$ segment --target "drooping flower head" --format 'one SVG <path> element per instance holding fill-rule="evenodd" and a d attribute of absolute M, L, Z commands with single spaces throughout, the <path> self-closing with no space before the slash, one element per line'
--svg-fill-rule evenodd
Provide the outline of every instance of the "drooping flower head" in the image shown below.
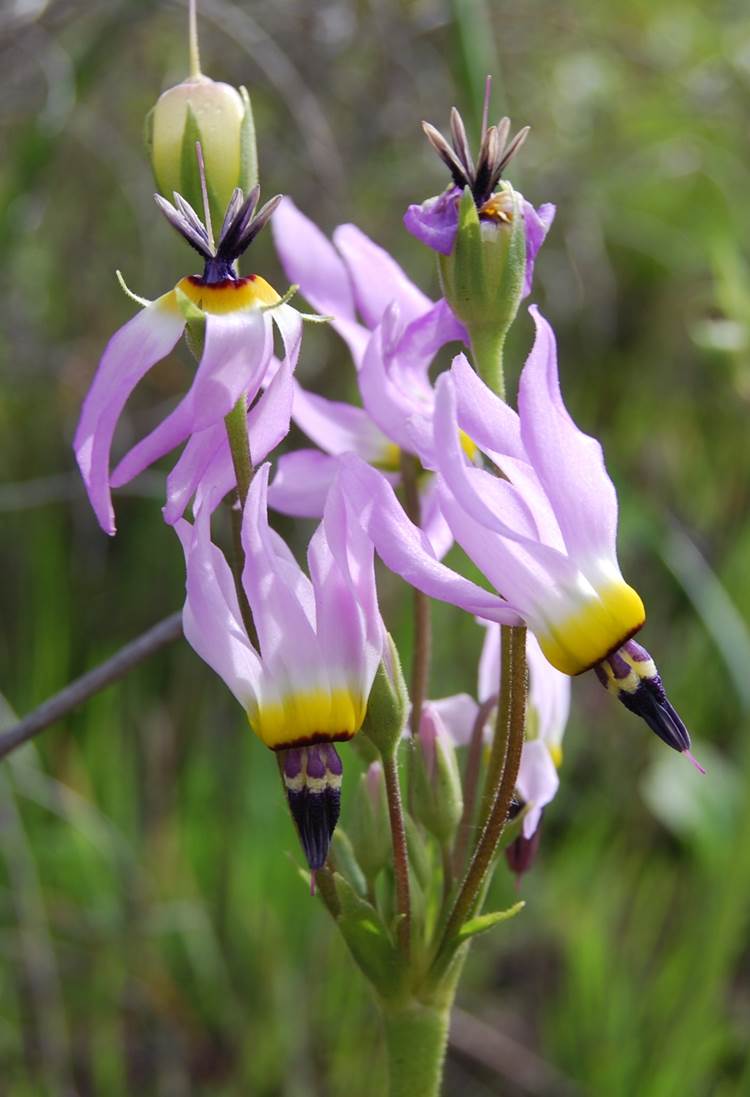
<path fill-rule="evenodd" d="M 331 490 L 323 520 L 310 541 L 308 556 L 310 579 L 300 568 L 283 540 L 269 527 L 267 513 L 268 463 L 257 471 L 245 504 L 242 531 L 245 565 L 242 580 L 257 634 L 257 644 L 252 641 L 244 624 L 230 568 L 210 537 L 210 505 L 200 508 L 194 526 L 182 519 L 176 526 L 186 556 L 187 594 L 183 617 L 185 636 L 197 652 L 224 680 L 246 712 L 251 729 L 271 749 L 282 754 L 281 767 L 291 809 L 312 869 L 322 866 L 338 813 L 342 770 L 333 743 L 350 740 L 361 727 L 373 678 L 382 654 L 383 632 L 375 589 L 372 549 L 339 490 Z"/>
<path fill-rule="evenodd" d="M 617 500 L 598 442 L 578 429 L 564 406 L 559 386 L 554 336 L 548 323 L 532 308 L 538 336 L 522 373 L 519 388 L 519 415 L 490 391 L 460 355 L 438 380 L 431 452 L 422 459 L 434 461 L 439 476 L 441 509 L 458 543 L 499 592 L 490 610 L 476 608 L 492 595 L 472 589 L 423 551 L 407 553 L 404 547 L 415 542 L 414 533 L 389 488 L 375 472 L 349 458 L 343 481 L 385 563 L 427 593 L 457 604 L 488 619 L 507 620 L 513 610 L 532 629 L 547 660 L 561 672 L 573 676 L 598 666 L 606 676 L 616 653 L 627 667 L 626 676 L 618 662 L 612 673 L 618 696 L 649 723 L 671 747 L 690 756 L 687 730 L 658 690 L 653 663 L 629 652 L 627 644 L 644 623 L 645 613 L 639 594 L 623 579 L 616 554 Z M 497 473 L 468 461 L 460 442 L 460 430 L 468 434 Z M 376 494 L 380 504 L 377 513 L 366 505 Z M 640 690 L 636 680 L 650 683 Z"/>
<path fill-rule="evenodd" d="M 242 397 L 252 404 L 264 381 L 273 353 L 272 320 L 280 330 L 286 354 L 274 394 L 286 387 L 291 404 L 291 374 L 297 361 L 301 336 L 301 318 L 260 275 L 238 276 L 236 263 L 273 212 L 281 197 L 275 196 L 256 213 L 259 192 L 256 186 L 246 198 L 237 189 L 229 203 L 217 244 L 214 248 L 210 231 L 187 202 L 176 193 L 174 205 L 156 195 L 157 202 L 168 219 L 205 262 L 202 276 L 183 277 L 171 291 L 146 306 L 110 339 L 85 400 L 74 441 L 74 449 L 92 506 L 103 529 L 112 535 L 116 530 L 110 488 L 121 486 L 185 440 L 220 424 Z M 171 413 L 157 427 L 129 451 L 110 475 L 110 453 L 116 426 L 127 399 L 144 375 L 173 349 L 186 326 L 203 341 L 199 365 L 190 388 Z M 287 421 L 270 441 L 275 445 L 289 428 Z M 253 454 L 258 461 L 264 454 Z"/>

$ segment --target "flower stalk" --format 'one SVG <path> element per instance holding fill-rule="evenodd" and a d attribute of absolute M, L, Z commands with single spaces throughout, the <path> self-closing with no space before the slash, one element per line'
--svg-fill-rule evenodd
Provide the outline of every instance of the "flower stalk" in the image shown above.
<path fill-rule="evenodd" d="M 434 1006 L 415 1001 L 383 1007 L 383 1018 L 388 1067 L 389 1097 L 436 1097 L 439 1093 L 448 1034 L 450 1005 Z"/>
<path fill-rule="evenodd" d="M 510 656 L 510 715 L 507 751 L 489 816 L 473 854 L 470 864 L 448 919 L 435 955 L 431 973 L 434 980 L 439 980 L 445 974 L 455 954 L 455 944 L 464 922 L 474 913 L 477 902 L 480 898 L 507 820 L 519 770 L 524 736 L 527 689 L 526 644 L 526 628 L 513 627 Z"/>
<path fill-rule="evenodd" d="M 396 907 L 398 917 L 397 934 L 399 946 L 405 959 L 409 957 L 411 932 L 411 911 L 408 854 L 403 810 L 395 749 L 388 754 L 382 754 L 383 769 L 393 848 Z"/>

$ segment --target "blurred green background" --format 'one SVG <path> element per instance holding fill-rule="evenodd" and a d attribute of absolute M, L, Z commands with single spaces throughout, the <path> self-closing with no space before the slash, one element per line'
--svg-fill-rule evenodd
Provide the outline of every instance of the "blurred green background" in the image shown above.
<path fill-rule="evenodd" d="M 446 1076 L 446 1094 L 617 1097 L 723 1097 L 750 1093 L 750 953 L 747 946 L 750 893 L 750 273 L 745 252 L 749 229 L 750 12 L 731 2 L 395 0 L 201 0 L 203 71 L 250 89 L 255 107 L 264 192 L 287 191 L 325 230 L 350 219 L 392 250 L 416 280 L 435 294 L 433 258 L 402 230 L 404 206 L 441 190 L 445 180 L 418 127 L 423 116 L 444 128 L 454 102 L 477 131 L 485 72 L 495 73 L 494 111 L 534 130 L 511 176 L 530 201 L 555 201 L 559 213 L 537 265 L 535 297 L 558 330 L 565 397 L 579 423 L 602 438 L 621 499 L 621 561 L 650 609 L 644 637 L 710 773 L 703 780 L 608 698 L 591 675 L 576 681 L 560 794 L 546 815 L 541 854 L 522 887 L 524 914 L 474 945 L 462 985 Z M 300 858 L 270 753 L 252 739 L 230 694 L 183 642 L 179 642 L 0 765 L 0 1092 L 5 1095 L 373 1097 L 383 1092 L 382 1047 L 375 1009 L 323 907 L 308 898 L 295 867 Z M 133 311 L 112 276 L 118 266 L 135 291 L 153 298 L 194 267 L 191 255 L 157 214 L 141 143 L 143 117 L 161 89 L 186 75 L 185 9 L 166 0 L 4 0 L 0 13 L 0 237 L 2 241 L 0 351 L 0 684 L 10 722 L 181 603 L 184 571 L 175 537 L 160 521 L 163 472 L 146 474 L 118 499 L 119 535 L 110 541 L 99 531 L 74 470 L 70 442 L 82 398 L 106 339 Z M 435 613 L 434 691 L 473 690 L 481 635 L 472 621 L 442 606 Z M 191 366 L 184 350 L 153 372 L 132 403 L 117 446 L 145 432 L 186 383 Z M 340 398 L 352 392 L 351 367 L 331 332 L 307 334 L 300 379 Z M 383 606 L 409 660 L 408 603 L 394 586 L 384 588 Z M 508 370 L 515 376 L 531 342 L 525 315 L 514 330 Z M 269 236 L 253 247 L 253 265 L 281 284 Z M 503 869 L 493 884 L 493 905 L 511 902 L 514 882 Z"/>

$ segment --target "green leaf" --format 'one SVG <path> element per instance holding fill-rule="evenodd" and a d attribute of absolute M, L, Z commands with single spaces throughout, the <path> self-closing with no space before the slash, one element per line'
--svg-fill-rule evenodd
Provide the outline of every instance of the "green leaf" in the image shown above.
<path fill-rule="evenodd" d="M 362 897 L 366 896 L 367 886 L 364 874 L 358 862 L 350 839 L 339 825 L 333 834 L 332 847 L 333 861 L 337 869 L 348 881 L 357 893 Z"/>
<path fill-rule="evenodd" d="M 520 901 L 513 906 L 503 911 L 492 912 L 478 916 L 463 924 L 455 940 L 460 943 L 485 932 L 502 922 L 506 921 L 518 914 L 525 907 L 525 901 Z"/>
<path fill-rule="evenodd" d="M 258 172 L 256 138 L 253 112 L 249 95 L 245 87 L 241 86 L 239 90 L 245 109 L 240 130 L 240 177 L 239 184 L 246 195 L 258 181 Z"/>

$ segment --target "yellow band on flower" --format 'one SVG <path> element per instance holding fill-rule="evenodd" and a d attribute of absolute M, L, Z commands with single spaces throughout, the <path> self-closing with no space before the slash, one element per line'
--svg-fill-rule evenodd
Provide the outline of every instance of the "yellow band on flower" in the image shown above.
<path fill-rule="evenodd" d="M 624 582 L 618 582 L 599 591 L 599 597 L 562 620 L 550 623 L 546 632 L 537 632 L 537 638 L 545 656 L 552 665 L 565 674 L 577 675 L 597 664 L 637 632 L 645 622 L 645 610 L 640 597 L 635 590 Z"/>
<path fill-rule="evenodd" d="M 343 688 L 330 691 L 314 690 L 291 693 L 278 702 L 263 704 L 248 717 L 251 728 L 268 747 L 275 750 L 324 742 L 344 741 L 353 737 L 360 728 L 365 714 L 366 700 L 361 697 Z"/>
<path fill-rule="evenodd" d="M 217 284 L 207 285 L 200 279 L 193 276 L 181 278 L 176 288 L 185 294 L 194 304 L 205 312 L 213 314 L 225 314 L 255 306 L 275 304 L 280 300 L 280 296 L 267 281 L 257 274 L 235 280 L 228 279 Z"/>

